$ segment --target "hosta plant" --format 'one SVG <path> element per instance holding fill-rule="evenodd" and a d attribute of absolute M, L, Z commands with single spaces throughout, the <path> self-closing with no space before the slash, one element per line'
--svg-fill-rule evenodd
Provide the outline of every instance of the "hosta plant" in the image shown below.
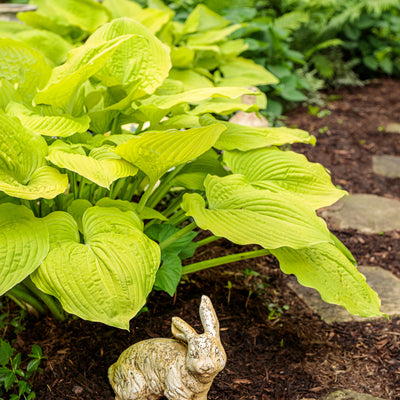
<path fill-rule="evenodd" d="M 44 56 L 23 41 L 9 37 L 1 39 L 0 86 L 0 294 L 6 294 L 22 305 L 29 304 L 39 312 L 51 311 L 58 318 L 64 317 L 61 309 L 85 319 L 127 329 L 130 319 L 138 313 L 153 288 L 174 293 L 182 275 L 237 260 L 270 254 L 276 256 L 284 273 L 295 274 L 302 284 L 316 288 L 324 300 L 344 306 L 352 313 L 364 316 L 380 315 L 378 297 L 358 271 L 350 253 L 329 231 L 325 223 L 316 213 L 317 209 L 331 204 L 346 193 L 332 185 L 328 172 L 320 165 L 308 162 L 304 156 L 281 149 L 282 145 L 298 142 L 314 144 L 314 138 L 302 130 L 283 128 L 248 128 L 227 122 L 218 116 L 237 110 L 240 96 L 254 92 L 235 86 L 186 89 L 175 80 L 167 78 L 171 68 L 169 49 L 153 33 L 138 22 L 128 18 L 117 18 L 95 30 L 82 45 L 75 45 L 62 65 L 53 68 Z M 182 268 L 182 259 L 190 259 L 196 249 L 222 236 L 240 245 L 254 244 L 255 250 L 197 263 L 186 262 Z M 200 241 L 193 241 L 199 229 L 209 230 L 213 235 Z"/>

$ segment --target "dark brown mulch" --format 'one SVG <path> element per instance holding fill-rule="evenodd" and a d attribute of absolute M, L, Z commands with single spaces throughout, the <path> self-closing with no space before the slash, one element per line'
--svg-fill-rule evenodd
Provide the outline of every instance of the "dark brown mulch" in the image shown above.
<path fill-rule="evenodd" d="M 44 372 L 36 378 L 34 388 L 40 400 L 72 399 L 111 400 L 113 396 L 106 377 L 108 366 L 115 361 L 122 350 L 138 340 L 159 336 L 170 337 L 170 320 L 173 315 L 179 315 L 199 330 L 198 306 L 201 294 L 208 294 L 212 299 L 221 322 L 221 334 L 228 356 L 227 368 L 215 379 L 208 399 L 222 400 L 257 399 L 315 399 L 337 388 L 346 388 L 388 399 L 400 399 L 400 318 L 370 322 L 326 325 L 301 302 L 286 285 L 286 279 L 272 258 L 266 257 L 237 263 L 192 275 L 180 286 L 175 300 L 160 292 L 151 294 L 148 305 L 149 311 L 132 320 L 130 333 L 76 319 L 60 325 L 49 318 L 40 321 L 30 320 L 26 331 L 19 334 L 16 344 L 21 351 L 27 352 L 33 343 L 39 344 L 48 358 L 44 366 Z M 371 193 L 400 199 L 400 179 L 389 179 L 375 176 L 371 169 L 371 155 L 376 154 L 400 155 L 400 135 L 390 134 L 377 128 L 392 122 L 400 121 L 400 81 L 378 80 L 363 88 L 345 89 L 334 92 L 342 97 L 324 107 L 332 112 L 322 119 L 308 114 L 306 108 L 297 109 L 288 116 L 288 125 L 296 125 L 316 135 L 319 139 L 315 148 L 296 145 L 296 149 L 306 154 L 310 160 L 321 162 L 331 170 L 334 183 L 353 193 Z M 381 235 L 368 235 L 347 231 L 335 232 L 350 249 L 361 264 L 380 265 L 400 277 L 400 231 Z M 242 250 L 221 239 L 199 257 L 207 258 L 208 251 L 217 256 Z M 248 274 L 252 270 L 257 271 L 260 275 Z M 283 311 L 285 305 L 290 306 L 288 311 Z M 327 132 L 319 134 L 319 128 Z"/>
<path fill-rule="evenodd" d="M 331 114 L 321 118 L 308 114 L 307 107 L 298 108 L 290 114 L 286 123 L 306 130 L 317 137 L 317 145 L 314 147 L 295 144 L 292 149 L 302 152 L 312 161 L 321 163 L 331 171 L 333 181 L 351 193 L 367 193 L 383 196 L 400 198 L 400 179 L 387 178 L 375 175 L 372 171 L 372 155 L 400 155 L 400 134 L 386 132 L 383 127 L 392 122 L 400 122 L 400 81 L 388 79 L 373 81 L 368 86 L 361 88 L 348 88 L 329 93 L 330 97 L 339 97 L 339 100 L 328 102 L 321 110 L 328 110 Z"/>

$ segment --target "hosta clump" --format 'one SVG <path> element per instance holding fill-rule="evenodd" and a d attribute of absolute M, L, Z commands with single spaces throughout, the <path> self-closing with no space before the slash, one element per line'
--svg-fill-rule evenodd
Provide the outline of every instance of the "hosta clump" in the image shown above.
<path fill-rule="evenodd" d="M 364 316 L 380 315 L 378 298 L 356 269 L 352 255 L 328 230 L 324 221 L 316 215 L 315 210 L 333 203 L 345 193 L 333 185 L 324 168 L 291 151 L 283 151 L 279 146 L 297 142 L 314 143 L 314 138 L 302 130 L 283 128 L 248 128 L 220 120 L 214 108 L 224 115 L 241 108 L 240 97 L 253 92 L 241 87 L 210 87 L 187 90 L 169 77 L 171 66 L 168 48 L 140 23 L 128 18 L 118 18 L 94 31 L 85 42 L 69 51 L 67 62 L 53 69 L 42 55 L 20 40 L 1 38 L 0 153 L 0 291 L 42 310 L 48 309 L 62 319 L 59 307 L 82 318 L 128 329 L 130 319 L 140 310 L 153 287 L 173 294 L 182 274 L 205 268 L 203 263 L 182 265 L 182 259 L 190 258 L 199 246 L 222 236 L 238 244 L 258 244 L 260 249 L 245 254 L 247 258 L 272 253 L 277 257 L 284 272 L 295 274 L 303 285 L 315 287 L 326 301 L 343 305 L 352 313 Z M 196 228 L 207 229 L 215 235 L 200 242 L 194 242 Z M 214 259 L 208 265 L 221 265 L 224 260 Z M 231 256 L 230 262 L 244 257 L 238 254 Z"/>

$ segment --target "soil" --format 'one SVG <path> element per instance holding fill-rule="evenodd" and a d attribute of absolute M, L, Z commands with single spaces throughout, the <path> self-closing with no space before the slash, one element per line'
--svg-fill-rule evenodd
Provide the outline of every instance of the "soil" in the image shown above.
<path fill-rule="evenodd" d="M 341 387 L 387 399 L 400 399 L 400 318 L 328 325 L 306 307 L 287 286 L 287 277 L 281 271 L 273 258 L 265 257 L 241 262 L 191 275 L 180 285 L 174 299 L 161 292 L 152 293 L 148 302 L 148 311 L 132 320 L 130 333 L 74 318 L 61 325 L 50 318 L 28 321 L 26 330 L 18 334 L 15 347 L 26 355 L 34 343 L 39 344 L 47 358 L 43 365 L 44 371 L 36 376 L 33 386 L 39 400 L 63 400 L 71 399 L 110 400 L 114 398 L 107 380 L 107 369 L 125 348 L 138 341 L 152 337 L 171 337 L 170 326 L 171 316 L 178 315 L 200 331 L 198 308 L 201 295 L 206 294 L 211 297 L 221 323 L 221 335 L 228 357 L 227 367 L 215 380 L 208 397 L 210 400 L 269 399 L 316 399 Z M 297 108 L 287 116 L 286 124 L 308 130 L 318 138 L 316 147 L 297 145 L 292 148 L 305 154 L 312 161 L 320 162 L 330 170 L 334 183 L 353 193 L 369 193 L 400 199 L 400 179 L 391 179 L 373 175 L 371 157 L 375 154 L 400 155 L 400 135 L 388 133 L 381 128 L 392 122 L 400 122 L 400 82 L 390 79 L 376 80 L 363 88 L 348 88 L 330 92 L 327 99 L 336 98 L 320 108 L 329 110 L 330 114 L 320 118 L 309 114 L 306 107 Z M 361 265 L 380 265 L 400 277 L 400 232 L 393 232 L 382 235 L 368 235 L 350 231 L 335 233 L 351 250 Z M 208 247 L 197 259 L 202 259 L 246 250 L 221 239 Z"/>

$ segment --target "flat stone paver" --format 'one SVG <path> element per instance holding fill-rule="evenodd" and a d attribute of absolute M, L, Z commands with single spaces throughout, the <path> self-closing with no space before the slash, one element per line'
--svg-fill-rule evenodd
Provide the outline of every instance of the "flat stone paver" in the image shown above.
<path fill-rule="evenodd" d="M 355 392 L 351 390 L 342 389 L 337 391 L 336 391 L 324 397 L 319 399 L 320 400 L 385 400 L 380 398 L 379 398 L 366 394 Z"/>
<path fill-rule="evenodd" d="M 373 162 L 373 173 L 391 178 L 400 178 L 400 157 L 396 156 L 388 155 L 384 155 L 382 156 L 373 156 L 372 160 Z"/>
<path fill-rule="evenodd" d="M 395 230 L 400 230 L 400 201 L 374 195 L 364 194 L 353 194 L 355 195 L 346 196 L 322 212 L 321 215 L 329 221 L 331 228 L 337 230 L 354 229 L 364 233 L 378 233 L 387 232 Z"/>
<path fill-rule="evenodd" d="M 390 123 L 385 127 L 385 131 L 391 133 L 396 133 L 400 134 L 400 123 Z"/>
<path fill-rule="evenodd" d="M 374 266 L 359 266 L 358 269 L 366 278 L 368 283 L 378 294 L 382 301 L 381 311 L 390 316 L 400 316 L 400 280 L 390 272 L 380 267 Z M 343 307 L 337 305 L 329 304 L 321 300 L 319 293 L 314 289 L 305 287 L 300 285 L 295 277 L 291 277 L 288 284 L 291 289 L 314 311 L 320 316 L 322 320 L 329 324 L 337 322 L 364 321 L 370 320 L 349 314 Z"/>

